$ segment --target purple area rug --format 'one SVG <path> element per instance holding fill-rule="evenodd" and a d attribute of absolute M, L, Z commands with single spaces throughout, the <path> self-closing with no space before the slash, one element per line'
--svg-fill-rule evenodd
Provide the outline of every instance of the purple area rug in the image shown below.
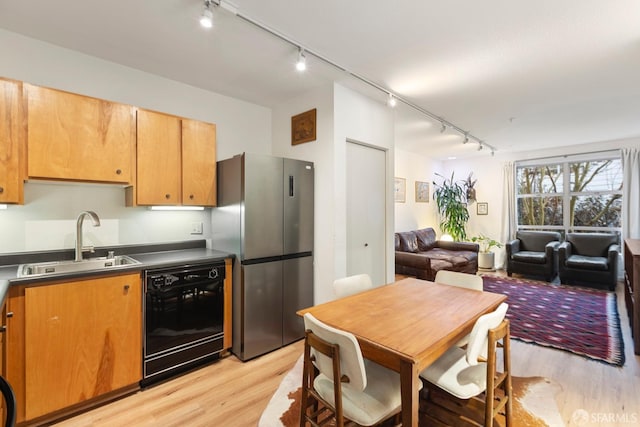
<path fill-rule="evenodd" d="M 511 323 L 511 337 L 523 341 L 566 351 L 617 366 L 624 366 L 625 356 L 615 293 L 600 290 L 580 288 L 572 286 L 555 285 L 539 281 L 490 275 L 483 275 L 484 290 L 506 295 L 509 306 L 507 317 Z"/>

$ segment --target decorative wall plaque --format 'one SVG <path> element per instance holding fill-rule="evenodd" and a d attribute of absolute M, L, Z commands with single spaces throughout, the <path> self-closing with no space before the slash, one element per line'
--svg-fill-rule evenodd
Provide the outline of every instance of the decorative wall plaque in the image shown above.
<path fill-rule="evenodd" d="M 291 126 L 292 145 L 295 145 L 316 140 L 316 110 L 315 108 L 300 114 L 293 116 Z"/>

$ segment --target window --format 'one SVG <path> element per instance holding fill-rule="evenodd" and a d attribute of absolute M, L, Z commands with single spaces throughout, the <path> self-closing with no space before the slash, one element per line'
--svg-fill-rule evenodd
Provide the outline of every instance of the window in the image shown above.
<path fill-rule="evenodd" d="M 623 178 L 620 156 L 616 153 L 608 156 L 602 155 L 597 158 L 586 156 L 580 156 L 543 163 L 521 162 L 516 167 L 516 182 L 517 224 L 519 229 L 538 229 L 567 231 L 621 231 L 622 186 Z"/>

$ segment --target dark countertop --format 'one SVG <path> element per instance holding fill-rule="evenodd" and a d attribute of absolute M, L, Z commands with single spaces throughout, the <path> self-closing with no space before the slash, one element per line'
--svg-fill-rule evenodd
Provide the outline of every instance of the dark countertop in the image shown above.
<path fill-rule="evenodd" d="M 130 273 L 150 269 L 170 267 L 182 265 L 191 265 L 223 261 L 227 258 L 234 257 L 234 255 L 226 252 L 206 248 L 206 241 L 196 241 L 161 244 L 120 246 L 97 248 L 94 254 L 85 257 L 105 256 L 108 251 L 114 251 L 116 255 L 127 255 L 140 262 L 140 264 L 119 266 L 103 270 L 96 270 L 54 274 L 48 274 L 18 278 L 17 273 L 19 264 L 73 259 L 73 250 L 49 251 L 0 255 L 0 306 L 6 296 L 9 286 L 42 283 L 63 280 L 71 280 L 99 276 Z"/>

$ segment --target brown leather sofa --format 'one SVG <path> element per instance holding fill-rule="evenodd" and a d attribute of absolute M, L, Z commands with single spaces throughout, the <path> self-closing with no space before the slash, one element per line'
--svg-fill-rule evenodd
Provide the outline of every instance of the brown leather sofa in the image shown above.
<path fill-rule="evenodd" d="M 479 249 L 479 244 L 467 242 L 453 242 L 436 240 L 436 234 L 432 227 L 418 230 L 395 233 L 395 273 L 409 275 L 426 280 L 433 281 L 437 272 L 441 270 L 447 270 L 474 274 L 478 271 L 477 257 Z"/>

